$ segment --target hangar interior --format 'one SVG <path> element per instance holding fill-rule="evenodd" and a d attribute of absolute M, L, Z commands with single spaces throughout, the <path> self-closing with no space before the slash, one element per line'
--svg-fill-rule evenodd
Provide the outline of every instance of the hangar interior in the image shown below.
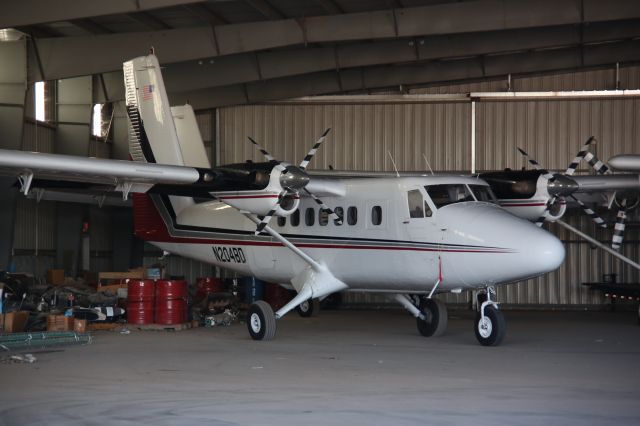
<path fill-rule="evenodd" d="M 158 56 L 171 105 L 191 104 L 211 166 L 264 160 L 247 138 L 252 137 L 277 159 L 299 162 L 326 128 L 331 128 L 327 140 L 309 164 L 310 171 L 405 172 L 469 174 L 531 167 L 517 148 L 523 148 L 547 170 L 564 171 L 590 136 L 598 141 L 590 150 L 603 162 L 618 154 L 640 154 L 640 3 L 629 0 L 517 0 L 228 0 L 64 1 L 24 0 L 0 6 L 0 149 L 129 160 L 130 127 L 126 107 L 122 63 L 152 51 Z M 65 277 L 96 281 L 99 273 L 162 265 L 167 276 L 181 277 L 193 286 L 200 277 L 232 278 L 236 275 L 204 262 L 168 254 L 133 236 L 132 204 L 118 193 L 105 197 L 46 189 L 21 195 L 15 176 L 1 176 L 0 201 L 0 269 L 45 281 L 49 270 L 64 270 Z M 613 298 L 582 284 L 615 279 L 623 283 L 640 283 L 640 270 L 553 222 L 543 225 L 561 240 L 567 253 L 563 265 L 551 273 L 499 288 L 495 299 L 505 308 L 559 310 L 610 310 Z M 640 211 L 637 197 L 629 201 L 624 239 L 619 252 L 632 261 L 640 260 Z M 609 247 L 613 228 L 600 229 L 574 205 L 562 219 Z M 398 305 L 380 294 L 345 293 L 342 304 L 371 310 Z M 462 311 L 474 302 L 472 292 L 443 295 L 443 300 Z M 614 224 L 617 210 L 600 199 L 593 204 L 608 223 Z M 637 310 L 637 297 L 614 301 L 625 310 Z M 596 173 L 584 162 L 577 170 L 578 176 Z M 413 417 L 397 424 L 413 424 Z"/>
<path fill-rule="evenodd" d="M 213 165 L 261 159 L 246 138 L 251 135 L 276 156 L 290 161 L 297 160 L 325 128 L 332 128 L 328 141 L 312 162 L 310 168 L 364 171 L 393 171 L 392 157 L 400 171 L 426 171 L 425 156 L 434 171 L 465 173 L 527 166 L 516 146 L 529 151 L 546 169 L 563 170 L 589 136 L 597 137 L 596 155 L 604 160 L 618 153 L 638 153 L 638 96 L 583 98 L 482 98 L 482 93 L 630 90 L 640 88 L 640 69 L 637 65 L 637 15 L 629 2 L 606 6 L 590 1 L 577 11 L 573 2 L 554 2 L 551 14 L 538 1 L 533 11 L 526 1 L 505 7 L 505 20 L 493 19 L 495 9 L 478 10 L 478 2 L 245 1 L 177 2 L 173 6 L 136 11 L 105 4 L 90 11 L 71 9 L 66 13 L 53 6 L 30 7 L 30 2 L 9 7 L 0 24 L 2 30 L 2 95 L 3 148 L 120 159 L 129 159 L 127 122 L 121 66 L 123 60 L 146 53 L 151 45 L 158 54 L 172 105 L 189 102 L 195 110 L 200 132 Z M 98 201 L 81 204 L 55 201 L 55 195 L 20 197 L 10 191 L 2 194 L 2 263 L 12 270 L 42 275 L 49 269 L 64 268 L 71 277 L 82 271 L 116 271 L 154 263 L 161 253 L 132 239 L 130 210 L 115 198 L 99 208 Z M 602 305 L 603 297 L 580 284 L 614 272 L 622 282 L 638 282 L 638 270 L 592 247 L 590 243 L 552 226 L 568 247 L 567 262 L 557 271 L 536 279 L 506 287 L 499 296 L 501 302 L 518 305 Z M 192 260 L 168 257 L 167 270 L 191 280 L 214 273 L 212 267 Z M 622 250 L 629 258 L 638 259 L 638 217 L 635 209 L 630 214 Z M 612 238 L 575 210 L 567 214 L 570 222 L 603 241 Z M 35 82 L 46 80 L 44 120 L 35 118 Z M 385 303 L 385 297 L 352 294 L 346 298 L 353 303 Z M 448 296 L 450 302 L 467 303 L 469 295 Z M 96 104 L 101 105 L 99 131 L 95 130 Z M 470 93 L 480 97 L 471 103 Z M 578 171 L 589 173 L 584 164 Z M 82 234 L 83 221 L 89 228 Z"/>

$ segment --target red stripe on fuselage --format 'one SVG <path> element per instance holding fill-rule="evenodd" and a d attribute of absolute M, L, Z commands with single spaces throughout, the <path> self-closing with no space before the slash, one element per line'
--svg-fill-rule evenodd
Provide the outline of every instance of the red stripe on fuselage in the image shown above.
<path fill-rule="evenodd" d="M 236 196 L 218 196 L 216 197 L 222 200 L 231 199 L 252 199 L 273 198 L 278 198 L 278 194 L 275 194 L 271 195 L 256 195 Z"/>

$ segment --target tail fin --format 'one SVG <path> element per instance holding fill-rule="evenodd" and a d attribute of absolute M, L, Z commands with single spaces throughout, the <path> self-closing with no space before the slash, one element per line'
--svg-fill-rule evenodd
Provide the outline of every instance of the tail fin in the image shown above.
<path fill-rule="evenodd" d="M 173 165 L 186 165 L 183 155 L 174 120 L 162 77 L 158 60 L 154 54 L 150 54 L 127 61 L 123 65 L 125 89 L 126 108 L 129 119 L 129 145 L 131 158 L 135 161 Z M 185 208 L 194 204 L 194 199 L 187 197 L 170 196 L 171 206 L 176 215 Z M 192 138 L 193 129 L 189 134 Z M 195 115 L 192 122 L 195 124 Z M 199 133 L 198 137 L 202 143 Z"/>
<path fill-rule="evenodd" d="M 185 165 L 193 167 L 207 168 L 211 167 L 198 126 L 192 106 L 188 105 L 170 107 L 171 109 L 182 155 Z"/>
<path fill-rule="evenodd" d="M 133 160 L 137 161 L 173 165 L 184 165 L 184 161 L 158 61 L 154 53 L 127 61 L 123 65 L 125 87 L 126 107 L 130 125 L 129 132 L 130 153 Z"/>

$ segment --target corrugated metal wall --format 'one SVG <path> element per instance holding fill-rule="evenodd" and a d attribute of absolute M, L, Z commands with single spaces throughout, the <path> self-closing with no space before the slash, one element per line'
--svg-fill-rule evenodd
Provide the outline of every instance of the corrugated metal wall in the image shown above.
<path fill-rule="evenodd" d="M 278 159 L 294 162 L 300 161 L 324 129 L 331 126 L 330 137 L 309 166 L 313 169 L 326 169 L 331 165 L 336 169 L 391 171 L 393 167 L 386 151 L 391 151 L 399 170 L 425 170 L 424 153 L 434 169 L 469 171 L 471 166 L 470 147 L 471 108 L 469 103 L 344 104 L 320 104 L 272 104 L 223 108 L 219 110 L 220 164 L 248 160 L 263 161 L 261 155 L 246 139 L 251 135 Z M 477 170 L 491 170 L 526 166 L 516 148 L 522 147 L 549 169 L 565 169 L 588 137 L 594 135 L 599 140 L 593 151 L 604 160 L 617 153 L 640 153 L 640 100 L 636 99 L 595 100 L 527 101 L 484 101 L 476 104 Z M 499 301 L 510 304 L 577 305 L 602 304 L 603 298 L 580 283 L 598 281 L 604 273 L 617 273 L 619 281 L 640 282 L 639 272 L 601 250 L 594 250 L 588 243 L 551 224 L 551 230 L 564 240 L 568 258 L 559 270 L 543 277 L 504 287 L 498 294 Z M 583 72 L 513 79 L 510 88 L 517 91 L 579 90 L 615 89 L 615 70 L 607 69 Z M 472 91 L 504 91 L 508 86 L 506 80 L 480 83 L 416 89 L 411 93 L 464 93 Z M 632 225 L 627 230 L 623 252 L 633 259 L 640 259 L 640 230 Z M 640 67 L 620 68 L 620 88 L 640 89 Z M 384 296 L 351 294 L 346 299 L 349 303 L 387 304 Z M 570 223 L 592 234 L 596 231 L 587 219 L 577 213 L 564 218 Z M 448 302 L 467 303 L 470 299 L 468 294 L 446 296 Z M 598 231 L 599 240 L 611 239 L 610 231 Z"/>
<path fill-rule="evenodd" d="M 250 135 L 276 158 L 292 162 L 300 162 L 326 128 L 332 129 L 322 149 L 316 154 L 309 167 L 313 169 L 327 169 L 331 164 L 335 169 L 392 171 L 394 167 L 387 152 L 392 155 L 399 169 L 406 170 L 425 170 L 425 163 L 422 154 L 426 155 L 432 167 L 439 170 L 462 170 L 470 168 L 470 105 L 460 103 L 420 104 L 337 105 L 264 105 L 232 107 L 220 109 L 220 164 L 247 160 L 264 161 L 261 155 L 247 139 Z"/>

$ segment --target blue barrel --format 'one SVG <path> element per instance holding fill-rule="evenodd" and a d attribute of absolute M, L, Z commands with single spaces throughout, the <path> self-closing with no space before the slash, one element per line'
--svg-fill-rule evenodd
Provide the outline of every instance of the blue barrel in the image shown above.
<path fill-rule="evenodd" d="M 245 301 L 249 304 L 259 300 L 262 300 L 264 296 L 264 291 L 265 285 L 264 281 L 258 279 L 254 277 L 244 277 L 239 279 L 245 290 Z"/>

